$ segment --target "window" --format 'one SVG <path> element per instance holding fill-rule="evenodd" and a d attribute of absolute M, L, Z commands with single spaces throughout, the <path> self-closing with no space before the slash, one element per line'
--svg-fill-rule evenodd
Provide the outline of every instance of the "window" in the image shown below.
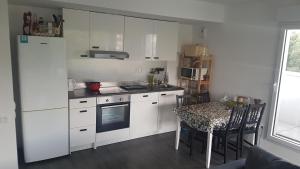
<path fill-rule="evenodd" d="M 295 72 L 300 72 L 300 30 L 290 30 L 288 31 L 289 39 L 289 44 L 287 58 L 287 66 L 286 70 L 288 71 Z"/>
<path fill-rule="evenodd" d="M 272 126 L 269 133 L 271 137 L 285 144 L 287 144 L 300 150 L 300 29 L 286 29 L 284 34 L 283 43 L 283 47 L 280 65 L 279 68 L 280 70 L 277 79 L 276 85 L 276 89 L 274 93 L 273 104 L 273 117 L 271 122 Z"/>

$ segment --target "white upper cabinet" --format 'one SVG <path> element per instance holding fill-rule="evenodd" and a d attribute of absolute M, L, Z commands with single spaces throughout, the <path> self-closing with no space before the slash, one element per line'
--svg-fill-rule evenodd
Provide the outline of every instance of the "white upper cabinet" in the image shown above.
<path fill-rule="evenodd" d="M 124 51 L 128 52 L 130 56 L 130 60 L 142 60 L 146 59 L 147 60 L 151 60 L 152 58 L 153 46 L 153 37 L 154 27 L 153 20 L 137 18 L 130 17 L 126 17 L 125 20 L 125 34 L 124 47 Z"/>
<path fill-rule="evenodd" d="M 66 44 L 66 54 L 68 58 L 73 58 L 88 57 L 89 49 L 89 24 L 90 26 L 89 17 L 89 13 L 88 11 L 84 11 L 68 9 L 63 9 L 64 27 L 64 36 Z"/>
<path fill-rule="evenodd" d="M 90 12 L 90 49 L 93 50 L 97 50 L 116 51 L 123 51 L 124 26 L 124 16 L 107 14 Z"/>
<path fill-rule="evenodd" d="M 127 17 L 125 19 L 125 40 L 124 47 L 125 45 L 124 51 L 128 52 L 131 60 L 177 60 L 178 32 L 178 23 L 174 22 L 161 21 L 146 19 Z"/>
<path fill-rule="evenodd" d="M 178 23 L 174 22 L 160 21 L 155 20 L 130 17 L 125 17 L 120 15 L 116 15 L 84 11 L 68 9 L 63 9 L 64 25 L 64 36 L 66 40 L 66 49 L 68 58 L 88 57 L 89 50 L 121 51 L 129 52 L 129 60 L 161 60 L 172 61 L 177 60 L 178 28 Z"/>
<path fill-rule="evenodd" d="M 156 61 L 156 59 L 161 60 L 177 60 L 177 56 L 178 38 L 178 23 L 174 22 L 158 21 L 154 21 L 154 28 L 153 53 L 153 57 Z"/>

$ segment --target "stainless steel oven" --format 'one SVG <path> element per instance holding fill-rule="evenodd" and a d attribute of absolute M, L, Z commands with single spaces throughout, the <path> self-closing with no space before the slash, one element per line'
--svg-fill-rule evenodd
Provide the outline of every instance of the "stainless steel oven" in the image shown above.
<path fill-rule="evenodd" d="M 98 97 L 97 100 L 97 106 L 96 129 L 97 133 L 115 130 L 126 128 L 129 128 L 130 118 L 130 95 L 124 94 L 126 95 L 116 95 L 105 97 Z"/>

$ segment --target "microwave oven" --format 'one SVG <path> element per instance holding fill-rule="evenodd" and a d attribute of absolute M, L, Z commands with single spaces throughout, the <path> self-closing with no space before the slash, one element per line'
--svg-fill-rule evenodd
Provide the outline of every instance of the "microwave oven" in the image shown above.
<path fill-rule="evenodd" d="M 181 77 L 186 78 L 192 80 L 199 80 L 200 73 L 200 69 L 198 68 L 181 68 Z"/>

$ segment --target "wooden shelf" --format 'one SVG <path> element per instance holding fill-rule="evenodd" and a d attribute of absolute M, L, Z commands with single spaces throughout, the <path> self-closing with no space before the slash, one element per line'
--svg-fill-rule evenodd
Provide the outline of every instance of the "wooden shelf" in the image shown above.
<path fill-rule="evenodd" d="M 180 57 L 180 67 L 179 71 L 181 71 L 181 68 L 195 68 L 200 70 L 199 76 L 198 78 L 199 80 L 193 80 L 189 78 L 179 76 L 178 79 L 178 84 L 179 86 L 184 88 L 186 92 L 186 93 L 191 94 L 191 95 L 209 91 L 211 78 L 212 73 L 213 57 L 212 55 L 201 55 L 200 53 L 197 55 L 191 56 L 187 56 L 183 54 L 188 53 L 183 50 Z M 201 80 L 199 79 L 203 79 L 203 76 L 209 76 L 204 78 L 208 80 Z M 200 72 L 204 70 L 202 69 L 208 69 L 203 71 L 206 73 Z M 195 45 L 190 45 L 193 46 L 197 46 Z"/>
<path fill-rule="evenodd" d="M 201 81 L 200 83 L 202 84 L 209 85 L 211 83 L 208 81 Z"/>

